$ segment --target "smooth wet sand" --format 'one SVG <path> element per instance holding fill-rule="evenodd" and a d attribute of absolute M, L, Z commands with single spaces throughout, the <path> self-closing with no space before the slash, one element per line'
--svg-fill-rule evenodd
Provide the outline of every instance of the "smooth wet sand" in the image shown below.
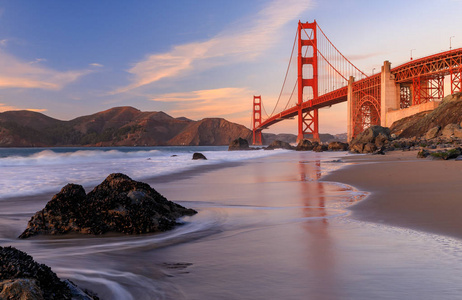
<path fill-rule="evenodd" d="M 326 181 L 342 182 L 371 193 L 366 199 L 350 208 L 353 212 L 352 217 L 371 222 L 389 224 L 458 238 L 462 238 L 462 161 L 452 161 L 417 159 L 417 151 L 395 152 L 390 152 L 385 155 L 371 155 L 351 156 L 343 160 L 353 164 L 322 178 Z"/>

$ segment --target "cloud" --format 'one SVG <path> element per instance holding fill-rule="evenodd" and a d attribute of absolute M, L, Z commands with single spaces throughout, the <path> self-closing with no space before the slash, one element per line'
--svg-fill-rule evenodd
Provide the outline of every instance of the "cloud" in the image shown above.
<path fill-rule="evenodd" d="M 48 110 L 46 109 L 40 109 L 26 108 L 26 109 L 8 105 L 3 103 L 0 103 L 0 112 L 11 111 L 22 110 L 26 110 L 38 112 L 43 112 Z"/>
<path fill-rule="evenodd" d="M 256 58 L 278 42 L 279 33 L 286 24 L 297 18 L 300 14 L 311 6 L 311 0 L 274 0 L 256 15 L 244 20 L 231 29 L 226 30 L 206 41 L 196 42 L 174 46 L 169 52 L 148 55 L 145 59 L 136 63 L 128 72 L 133 75 L 131 84 L 118 89 L 113 93 L 120 93 L 153 83 L 162 79 L 185 75 L 189 72 L 197 71 L 235 62 L 248 61 Z"/>
<path fill-rule="evenodd" d="M 103 67 L 105 66 L 99 63 L 92 63 L 88 65 L 91 65 L 89 66 L 99 67 Z"/>
<path fill-rule="evenodd" d="M 223 117 L 231 120 L 239 114 L 249 111 L 249 107 L 251 107 L 251 99 L 248 95 L 252 95 L 252 92 L 246 88 L 229 88 L 224 88 L 193 91 L 189 92 L 162 94 L 150 100 L 156 101 L 169 102 L 174 104 L 175 108 L 167 112 L 176 116 L 185 116 L 194 119 L 200 119 L 206 117 Z"/>
<path fill-rule="evenodd" d="M 33 62 L 25 62 L 20 60 L 12 55 L 0 50 L 0 88 L 34 88 L 50 90 L 58 90 L 62 88 L 66 85 L 91 72 L 88 70 L 58 71 L 41 66 L 40 63 L 46 59 L 37 59 Z"/>

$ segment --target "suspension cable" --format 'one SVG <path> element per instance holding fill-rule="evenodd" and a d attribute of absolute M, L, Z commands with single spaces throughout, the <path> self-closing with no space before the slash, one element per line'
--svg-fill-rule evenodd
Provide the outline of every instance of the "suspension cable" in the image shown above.
<path fill-rule="evenodd" d="M 281 98 L 284 88 L 289 72 L 293 55 L 297 39 L 298 35 L 298 31 L 297 29 L 295 36 L 292 50 L 288 65 L 283 83 L 278 99 L 271 114 L 272 117 L 274 113 Z"/>

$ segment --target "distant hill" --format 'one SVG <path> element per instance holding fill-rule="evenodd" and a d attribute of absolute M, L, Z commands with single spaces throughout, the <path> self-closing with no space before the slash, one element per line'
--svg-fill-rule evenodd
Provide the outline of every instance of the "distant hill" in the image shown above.
<path fill-rule="evenodd" d="M 252 131 L 244 126 L 239 124 L 233 123 L 221 118 L 206 118 L 195 122 L 185 117 L 174 118 L 163 112 L 144 112 L 132 107 L 124 106 L 110 109 L 90 115 L 79 117 L 69 121 L 58 120 L 37 112 L 27 111 L 11 111 L 0 113 L 0 147 L 32 147 L 65 146 L 151 146 L 174 145 L 204 146 L 227 145 L 233 140 L 239 137 L 252 141 Z M 291 134 L 279 134 L 263 133 L 263 144 L 269 144 L 276 139 L 290 143 L 295 143 L 297 135 Z M 336 138 L 329 134 L 320 134 L 321 141 L 329 141 Z"/>
<path fill-rule="evenodd" d="M 117 107 L 108 110 L 66 121 L 57 120 L 40 113 L 28 111 L 11 111 L 0 113 L 0 147 L 63 146 L 147 146 L 170 145 L 227 145 L 232 140 L 239 137 L 251 139 L 251 131 L 243 126 L 223 119 L 211 118 L 198 121 L 193 121 L 184 117 L 174 118 L 163 112 L 143 112 L 132 107 Z"/>

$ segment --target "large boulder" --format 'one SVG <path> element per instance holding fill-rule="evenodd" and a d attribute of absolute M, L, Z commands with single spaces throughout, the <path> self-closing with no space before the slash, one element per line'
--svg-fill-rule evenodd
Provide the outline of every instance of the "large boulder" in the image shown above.
<path fill-rule="evenodd" d="M 37 263 L 33 258 L 24 252 L 12 247 L 0 247 L 0 299 L 25 299 L 29 300 L 60 299 L 98 300 L 99 298 L 91 292 L 82 290 L 71 282 L 67 280 L 61 281 L 53 271 L 46 265 Z"/>
<path fill-rule="evenodd" d="M 350 151 L 357 153 L 371 153 L 375 151 L 379 148 L 386 144 L 391 139 L 390 130 L 389 128 L 375 125 L 368 128 L 361 133 L 354 139 L 350 142 Z M 374 146 L 370 145 L 373 144 Z"/>
<path fill-rule="evenodd" d="M 228 151 L 241 150 L 248 150 L 250 149 L 249 144 L 247 140 L 239 137 L 239 138 L 234 140 L 229 144 Z"/>
<path fill-rule="evenodd" d="M 328 145 L 328 150 L 333 151 L 347 151 L 348 149 L 348 144 L 346 143 L 335 141 L 334 142 L 330 142 Z"/>
<path fill-rule="evenodd" d="M 207 160 L 207 158 L 202 153 L 196 152 L 197 153 L 193 153 L 192 160 Z"/>
<path fill-rule="evenodd" d="M 427 140 L 432 139 L 437 137 L 440 131 L 441 127 L 440 126 L 437 126 L 433 127 L 426 132 L 425 137 Z"/>
<path fill-rule="evenodd" d="M 302 139 L 304 140 L 300 140 L 296 147 L 296 151 L 308 151 L 313 150 L 314 146 L 312 142 L 308 139 Z"/>
<path fill-rule="evenodd" d="M 293 150 L 295 148 L 289 144 L 289 143 L 278 140 L 274 140 L 265 150 L 283 149 Z"/>
<path fill-rule="evenodd" d="M 450 138 L 454 136 L 455 131 L 459 131 L 460 129 L 460 128 L 459 124 L 448 124 L 441 130 L 441 134 L 443 138 Z"/>
<path fill-rule="evenodd" d="M 74 184 L 68 184 L 46 204 L 45 208 L 35 214 L 30 220 L 26 229 L 19 237 L 26 238 L 40 234 L 49 234 L 53 235 L 64 234 L 72 232 L 97 235 L 109 232 L 117 232 L 127 234 L 136 234 L 158 232 L 169 230 L 179 224 L 176 220 L 182 216 L 196 214 L 195 210 L 189 209 L 168 200 L 152 188 L 148 184 L 135 181 L 122 173 L 115 173 L 110 175 L 99 185 L 86 195 L 82 186 Z"/>

